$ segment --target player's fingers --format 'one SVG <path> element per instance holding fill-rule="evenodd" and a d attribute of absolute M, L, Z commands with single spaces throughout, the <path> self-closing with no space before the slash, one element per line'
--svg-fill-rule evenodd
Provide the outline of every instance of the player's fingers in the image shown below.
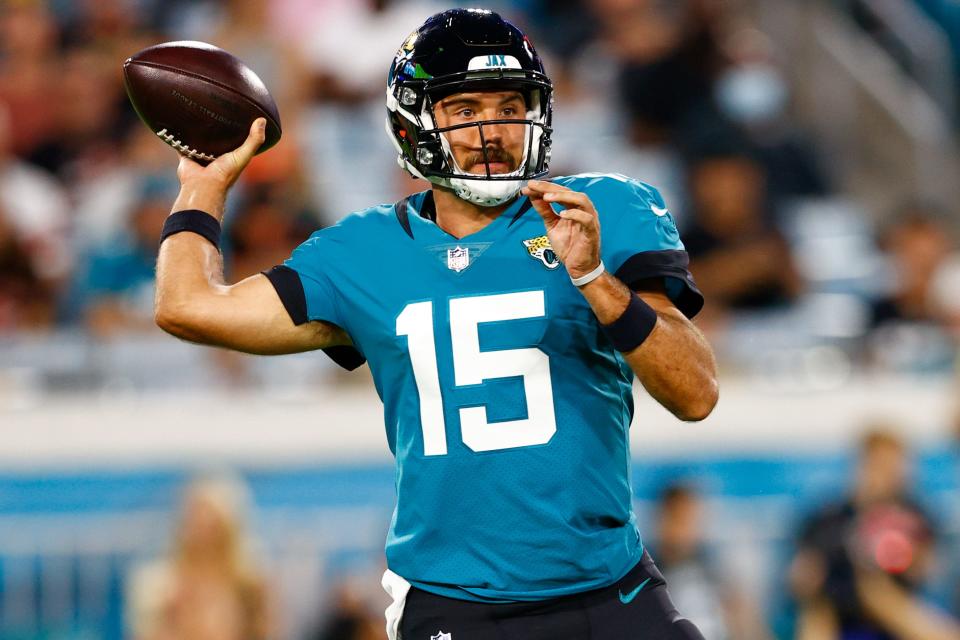
<path fill-rule="evenodd" d="M 533 191 L 541 193 L 545 193 L 553 191 L 571 191 L 570 189 L 562 185 L 547 181 L 531 180 L 526 184 Z"/>
<path fill-rule="evenodd" d="M 247 137 L 243 144 L 239 150 L 245 156 L 252 157 L 256 151 L 263 143 L 265 139 L 266 119 L 261 116 L 252 123 Z"/>
<path fill-rule="evenodd" d="M 563 191 L 552 191 L 544 193 L 543 197 L 545 201 L 564 205 L 568 208 L 576 208 L 596 213 L 592 203 L 587 195 L 580 192 L 569 190 Z"/>
<path fill-rule="evenodd" d="M 177 175 L 180 181 L 183 182 L 187 179 L 203 169 L 203 167 L 187 156 L 180 154 L 179 157 L 179 162 L 177 170 Z"/>
<path fill-rule="evenodd" d="M 543 200 L 541 194 L 533 192 L 525 188 L 520 192 L 528 197 L 534 209 L 544 221 L 548 229 L 552 227 L 557 221 L 557 214 L 550 204 Z"/>
<path fill-rule="evenodd" d="M 200 165 L 189 157 L 185 155 L 180 154 L 179 156 L 178 173 L 182 173 L 192 171 L 195 167 L 199 167 Z"/>
<path fill-rule="evenodd" d="M 596 225 L 596 217 L 594 214 L 578 209 L 564 209 L 557 214 L 560 218 L 574 221 L 581 225 L 588 232 L 594 232 Z"/>
<path fill-rule="evenodd" d="M 266 118 L 257 118 L 252 124 L 247 137 L 243 144 L 226 155 L 226 166 L 217 164 L 230 185 L 234 182 L 255 154 L 265 137 Z"/>
<path fill-rule="evenodd" d="M 529 181 L 528 185 L 532 200 L 535 195 L 541 197 L 546 203 L 559 205 L 563 208 L 577 208 L 596 216 L 596 211 L 592 202 L 586 194 L 572 190 L 562 185 L 545 181 Z M 551 208 L 555 213 L 558 210 Z"/>

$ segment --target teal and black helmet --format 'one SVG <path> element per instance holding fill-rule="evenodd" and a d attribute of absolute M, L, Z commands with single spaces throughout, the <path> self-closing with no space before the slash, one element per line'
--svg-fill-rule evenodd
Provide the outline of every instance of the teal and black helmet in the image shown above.
<path fill-rule="evenodd" d="M 547 174 L 549 165 L 552 106 L 552 85 L 530 40 L 521 30 L 492 11 L 479 9 L 453 9 L 433 15 L 408 37 L 396 54 L 388 75 L 386 129 L 398 151 L 398 163 L 414 176 L 454 189 L 460 197 L 475 203 L 489 206 L 507 201 L 517 193 L 525 180 L 539 178 Z M 488 165 L 485 173 L 468 173 L 458 168 L 443 134 L 454 129 L 478 127 L 482 141 L 484 125 L 506 123 L 527 126 L 524 155 L 515 171 L 505 174 L 492 174 Z M 526 119 L 480 121 L 438 128 L 432 112 L 435 103 L 455 92 L 515 90 L 523 94 L 526 104 Z"/>

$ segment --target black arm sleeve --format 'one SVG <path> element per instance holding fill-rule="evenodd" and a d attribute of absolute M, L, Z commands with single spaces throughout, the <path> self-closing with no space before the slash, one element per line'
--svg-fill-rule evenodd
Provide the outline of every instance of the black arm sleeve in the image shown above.
<path fill-rule="evenodd" d="M 275 289 L 280 299 L 295 325 L 300 325 L 309 321 L 307 311 L 306 298 L 300 278 L 296 271 L 284 265 L 279 265 L 263 272 Z M 366 360 L 355 347 L 347 345 L 340 345 L 321 349 L 324 353 L 340 366 L 348 370 L 353 370 L 364 364 Z"/>
<path fill-rule="evenodd" d="M 670 279 L 665 284 L 670 297 L 681 312 L 689 318 L 693 318 L 703 307 L 704 299 L 689 270 L 689 258 L 687 252 L 682 250 L 641 251 L 627 259 L 614 275 L 632 289 L 641 281 L 658 278 Z"/>

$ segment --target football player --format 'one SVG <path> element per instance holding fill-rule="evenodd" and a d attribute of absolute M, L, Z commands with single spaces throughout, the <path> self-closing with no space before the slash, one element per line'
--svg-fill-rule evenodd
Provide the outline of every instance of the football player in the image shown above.
<path fill-rule="evenodd" d="M 544 181 L 550 156 L 552 85 L 532 44 L 520 30 L 489 10 L 455 9 L 432 16 L 404 42 L 391 65 L 387 89 L 387 128 L 402 167 L 431 187 L 393 205 L 373 206 L 314 234 L 284 264 L 230 286 L 224 283 L 218 243 L 226 193 L 263 139 L 264 121 L 256 120 L 244 145 L 204 168 L 184 158 L 177 169 L 182 187 L 164 231 L 158 264 L 156 318 L 161 327 L 180 338 L 252 353 L 275 354 L 321 349 L 347 368 L 367 362 L 384 406 L 386 435 L 397 464 L 397 502 L 386 544 L 389 637 L 410 640 L 702 638 L 671 604 L 661 575 L 642 545 L 631 502 L 628 432 L 633 415 L 632 382 L 635 375 L 654 398 L 682 420 L 703 420 L 719 397 L 713 354 L 689 319 L 703 306 L 673 220 L 657 189 L 622 175 L 583 174 Z"/>

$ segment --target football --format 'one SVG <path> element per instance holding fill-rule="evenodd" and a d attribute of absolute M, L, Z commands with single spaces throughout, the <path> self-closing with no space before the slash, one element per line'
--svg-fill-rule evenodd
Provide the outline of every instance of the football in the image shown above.
<path fill-rule="evenodd" d="M 142 50 L 126 60 L 123 65 L 123 77 L 127 95 L 140 118 L 159 138 L 182 154 L 204 165 L 208 164 L 219 156 L 240 146 L 247 137 L 251 123 L 260 116 L 267 119 L 266 138 L 256 153 L 261 153 L 276 144 L 281 136 L 281 125 L 277 106 L 262 80 L 244 63 L 226 51 L 210 44 L 194 41 L 176 41 L 156 45 Z"/>

